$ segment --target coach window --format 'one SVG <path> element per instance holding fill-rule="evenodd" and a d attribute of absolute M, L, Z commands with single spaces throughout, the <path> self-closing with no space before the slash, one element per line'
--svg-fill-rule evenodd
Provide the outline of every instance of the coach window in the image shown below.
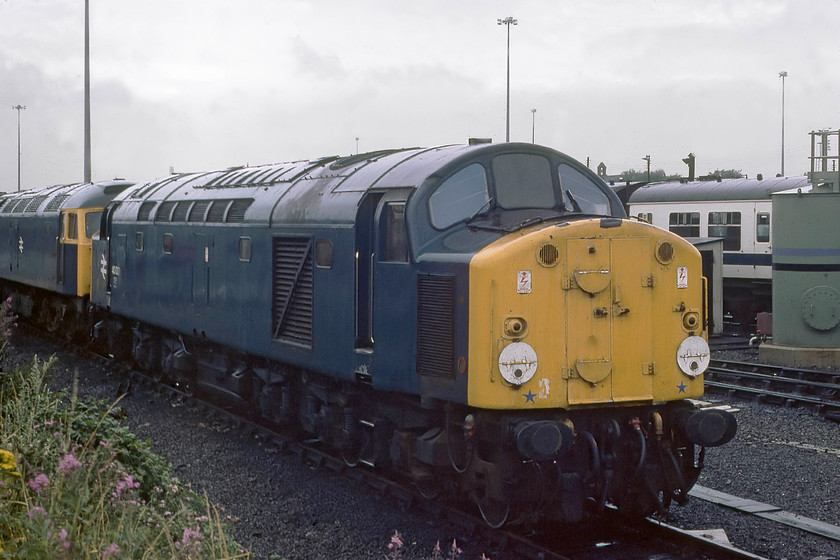
<path fill-rule="evenodd" d="M 636 215 L 640 220 L 650 224 L 654 223 L 653 222 L 653 214 L 651 213 L 640 213 Z"/>
<path fill-rule="evenodd" d="M 670 213 L 669 218 L 669 231 L 674 233 L 683 237 L 700 237 L 700 219 L 699 212 L 686 212 L 684 213 Z"/>
<path fill-rule="evenodd" d="M 384 247 L 382 260 L 386 262 L 408 262 L 408 253 L 405 220 L 405 203 L 401 202 L 399 203 L 387 203 L 383 209 L 382 216 L 384 220 Z"/>
<path fill-rule="evenodd" d="M 135 238 L 135 248 L 137 252 L 142 252 L 144 249 L 144 233 L 137 231 Z"/>
<path fill-rule="evenodd" d="M 441 230 L 469 217 L 478 212 L 488 205 L 489 199 L 485 169 L 481 164 L 472 164 L 457 172 L 442 183 L 429 199 L 429 208 L 432 225 L 437 229 Z"/>
<path fill-rule="evenodd" d="M 250 237 L 240 237 L 238 247 L 238 255 L 239 261 L 244 262 L 251 262 L 252 254 L 252 241 Z"/>
<path fill-rule="evenodd" d="M 173 250 L 173 234 L 169 233 L 164 233 L 163 240 L 163 254 L 172 254 Z"/>
<path fill-rule="evenodd" d="M 708 216 L 709 222 L 708 235 L 711 237 L 719 237 L 723 238 L 723 251 L 739 251 L 741 248 L 741 212 L 710 212 Z"/>
<path fill-rule="evenodd" d="M 770 214 L 766 212 L 761 212 L 757 214 L 756 221 L 756 242 L 770 242 Z"/>

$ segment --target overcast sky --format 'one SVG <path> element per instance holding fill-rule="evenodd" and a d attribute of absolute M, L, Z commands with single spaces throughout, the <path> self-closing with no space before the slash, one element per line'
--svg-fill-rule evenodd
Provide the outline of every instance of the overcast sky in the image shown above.
<path fill-rule="evenodd" d="M 91 0 L 92 171 L 94 181 L 120 177 L 141 181 L 180 171 L 198 171 L 355 153 L 376 149 L 463 143 L 471 136 L 505 140 L 506 27 L 497 25 L 497 19 L 513 16 L 519 24 L 510 28 L 511 141 L 531 141 L 533 116 L 536 140 L 595 166 L 604 161 L 609 173 L 645 168 L 644 156 L 650 154 L 652 168 L 687 174 L 681 159 L 694 151 L 699 175 L 723 167 L 771 177 L 781 170 L 782 70 L 789 74 L 785 81 L 785 172 L 796 176 L 808 170 L 809 131 L 840 126 L 840 2 L 836 0 L 588 0 L 346 0 Z M 0 191 L 17 189 L 17 104 L 27 106 L 21 112 L 22 189 L 83 180 L 83 102 L 84 0 L 0 0 Z"/>

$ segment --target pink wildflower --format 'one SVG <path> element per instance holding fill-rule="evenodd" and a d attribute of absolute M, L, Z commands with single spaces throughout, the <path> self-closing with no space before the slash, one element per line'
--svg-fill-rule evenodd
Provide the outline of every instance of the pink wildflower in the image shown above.
<path fill-rule="evenodd" d="M 184 529 L 182 540 L 182 544 L 187 547 L 192 542 L 201 540 L 200 527 L 196 527 L 195 529 L 189 528 Z"/>
<path fill-rule="evenodd" d="M 119 497 L 124 493 L 122 492 L 127 492 L 133 489 L 139 488 L 140 484 L 139 482 L 134 480 L 133 475 L 127 475 L 122 480 L 117 482 L 115 496 Z"/>
<path fill-rule="evenodd" d="M 42 473 L 28 481 L 29 487 L 37 493 L 40 494 L 43 490 L 48 485 L 50 481 L 46 474 Z"/>
<path fill-rule="evenodd" d="M 57 541 L 60 547 L 67 551 L 71 548 L 72 544 L 68 537 L 68 533 L 66 529 L 61 529 L 57 536 Z"/>
<path fill-rule="evenodd" d="M 103 558 L 118 557 L 120 552 L 119 546 L 115 543 L 111 543 L 102 553 Z"/>
<path fill-rule="evenodd" d="M 402 548 L 404 544 L 398 531 L 395 530 L 394 534 L 391 538 L 387 548 L 389 549 L 394 549 L 398 550 Z"/>
<path fill-rule="evenodd" d="M 30 520 L 34 520 L 36 516 L 40 516 L 46 518 L 47 514 L 46 510 L 42 507 L 36 506 L 29 511 L 28 515 Z"/>
<path fill-rule="evenodd" d="M 58 469 L 64 476 L 69 475 L 74 469 L 84 466 L 72 453 L 65 455 L 59 462 Z"/>

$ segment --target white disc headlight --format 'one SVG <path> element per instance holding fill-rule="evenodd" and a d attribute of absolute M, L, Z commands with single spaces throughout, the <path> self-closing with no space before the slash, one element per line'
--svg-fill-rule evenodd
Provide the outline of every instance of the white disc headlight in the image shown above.
<path fill-rule="evenodd" d="M 710 349 L 706 340 L 698 336 L 690 336 L 684 340 L 680 345 L 677 352 L 677 361 L 680 369 L 688 376 L 694 378 L 706 371 L 710 362 Z"/>
<path fill-rule="evenodd" d="M 537 356 L 535 351 L 529 344 L 520 342 L 510 344 L 503 349 L 499 357 L 499 369 L 503 378 L 510 383 L 516 385 L 520 385 L 530 380 L 534 375 L 537 369 Z"/>

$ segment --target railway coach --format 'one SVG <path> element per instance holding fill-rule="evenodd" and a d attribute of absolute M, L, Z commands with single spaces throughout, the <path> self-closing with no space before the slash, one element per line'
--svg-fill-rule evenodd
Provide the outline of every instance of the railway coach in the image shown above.
<path fill-rule="evenodd" d="M 799 189 L 811 189 L 806 176 L 763 179 L 731 179 L 656 183 L 638 189 L 629 197 L 628 211 L 631 215 L 687 238 L 723 238 L 723 298 L 724 312 L 745 331 L 754 324 L 757 313 L 771 310 L 772 257 L 773 247 L 771 226 L 772 210 L 771 195 L 780 192 L 795 192 Z"/>

